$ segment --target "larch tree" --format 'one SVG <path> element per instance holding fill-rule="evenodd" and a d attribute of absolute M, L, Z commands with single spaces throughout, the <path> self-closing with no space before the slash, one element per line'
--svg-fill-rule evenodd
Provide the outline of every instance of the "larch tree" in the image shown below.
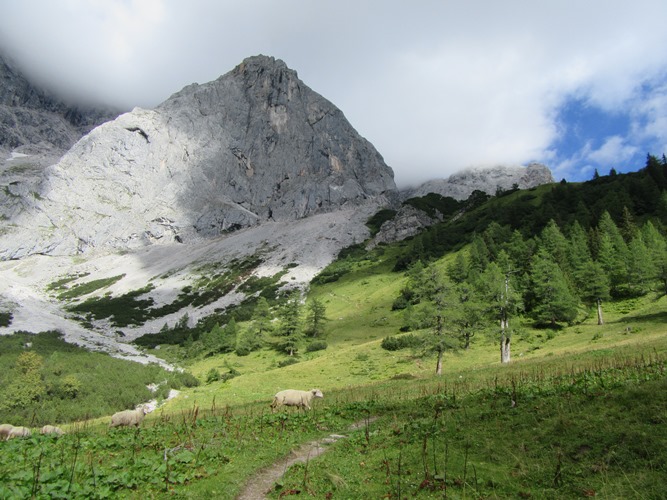
<path fill-rule="evenodd" d="M 502 250 L 499 255 L 499 261 L 503 263 L 504 267 L 495 262 L 491 262 L 480 276 L 477 284 L 488 315 L 495 321 L 499 322 L 499 334 L 501 363 L 509 363 L 511 359 L 511 338 L 510 319 L 515 316 L 522 307 L 521 297 L 515 288 L 514 282 L 517 270 L 507 267 L 508 259 Z"/>
<path fill-rule="evenodd" d="M 282 337 L 281 348 L 291 356 L 297 352 L 299 343 L 301 342 L 303 335 L 301 321 L 301 306 L 299 292 L 293 292 L 282 309 L 280 316 L 280 324 L 276 334 Z"/>
<path fill-rule="evenodd" d="M 601 265 L 591 259 L 583 264 L 579 270 L 577 275 L 580 283 L 578 288 L 581 300 L 586 304 L 596 306 L 597 318 L 598 325 L 604 325 L 603 317 L 602 302 L 610 298 L 610 287 L 609 280 Z"/>
<path fill-rule="evenodd" d="M 628 265 L 628 285 L 633 295 L 644 295 L 649 292 L 653 283 L 656 272 L 656 263 L 651 259 L 651 255 L 645 243 L 641 233 L 637 231 L 628 246 L 630 258 Z"/>
<path fill-rule="evenodd" d="M 652 262 L 654 263 L 655 280 L 660 281 L 663 287 L 663 293 L 667 295 L 667 242 L 663 236 L 649 220 L 641 227 L 641 233 Z"/>
<path fill-rule="evenodd" d="M 320 299 L 314 298 L 307 304 L 306 323 L 305 332 L 309 337 L 316 338 L 320 338 L 324 336 L 324 325 L 327 320 L 326 313 L 326 308 Z"/>
<path fill-rule="evenodd" d="M 432 352 L 436 354 L 436 374 L 441 376 L 445 351 L 456 348 L 456 342 L 450 337 L 445 320 L 451 312 L 452 300 L 452 286 L 444 271 L 434 263 L 425 268 L 418 274 L 413 275 L 412 280 L 420 299 L 419 304 L 414 308 L 419 309 L 421 318 L 428 318 L 428 326 L 431 332 L 424 338 L 424 347 L 427 352 Z"/>
<path fill-rule="evenodd" d="M 595 246 L 597 253 L 595 260 L 601 264 L 604 271 L 608 275 L 610 282 L 612 294 L 621 294 L 624 287 L 626 286 L 628 273 L 628 266 L 630 259 L 630 253 L 621 233 L 608 212 L 604 211 L 601 216 L 595 233 L 597 240 Z"/>
<path fill-rule="evenodd" d="M 534 257 L 531 272 L 531 287 L 533 295 L 532 314 L 537 322 L 556 326 L 556 322 L 575 320 L 577 313 L 577 300 L 570 288 L 564 273 L 548 252 L 544 249 L 540 249 Z"/>

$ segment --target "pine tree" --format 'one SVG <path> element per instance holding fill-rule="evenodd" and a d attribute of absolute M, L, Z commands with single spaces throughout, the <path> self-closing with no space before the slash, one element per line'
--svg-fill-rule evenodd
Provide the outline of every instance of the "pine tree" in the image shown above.
<path fill-rule="evenodd" d="M 602 302 L 610 298 L 610 288 L 609 279 L 599 263 L 589 260 L 579 269 L 578 274 L 581 282 L 578 289 L 580 293 L 580 297 L 583 302 L 587 304 L 596 306 L 598 325 L 604 324 L 602 309 Z"/>
<path fill-rule="evenodd" d="M 324 337 L 324 325 L 327 319 L 326 316 L 326 308 L 322 302 L 317 298 L 313 298 L 307 306 L 306 325 L 305 331 L 308 336 L 314 338 L 320 338 Z"/>
<path fill-rule="evenodd" d="M 554 326 L 557 322 L 574 320 L 577 313 L 577 301 L 570 289 L 565 276 L 561 269 L 551 258 L 550 254 L 544 249 L 540 249 L 533 259 L 531 274 L 531 279 L 534 302 L 532 309 L 532 315 L 537 322 Z"/>
<path fill-rule="evenodd" d="M 485 242 L 479 235 L 475 235 L 470 245 L 469 264 L 470 270 L 480 274 L 485 269 L 490 261 L 490 253 Z"/>
<path fill-rule="evenodd" d="M 553 219 L 548 222 L 546 227 L 541 232 L 539 240 L 539 245 L 541 248 L 546 250 L 553 260 L 564 272 L 568 273 L 570 270 L 570 266 L 568 256 L 569 245 L 567 240 Z"/>
<path fill-rule="evenodd" d="M 302 339 L 303 335 L 301 328 L 301 309 L 300 298 L 298 292 L 293 292 L 282 309 L 280 317 L 280 325 L 276 334 L 282 337 L 281 345 L 281 349 L 292 356 L 298 351 L 298 346 Z"/>
<path fill-rule="evenodd" d="M 631 241 L 629 245 L 629 251 L 630 259 L 628 265 L 628 285 L 633 295 L 643 295 L 648 293 L 657 273 L 656 263 L 651 259 L 651 255 L 645 244 L 641 233 L 637 232 L 635 236 Z"/>
<path fill-rule="evenodd" d="M 509 363 L 511 359 L 511 338 L 510 319 L 514 317 L 522 307 L 521 297 L 517 292 L 514 285 L 515 270 L 501 267 L 495 262 L 491 262 L 480 276 L 477 282 L 477 286 L 482 300 L 484 301 L 486 314 L 493 320 L 499 322 L 499 330 L 501 363 Z"/>
<path fill-rule="evenodd" d="M 222 335 L 221 335 L 219 351 L 225 353 L 231 352 L 235 350 L 237 345 L 238 331 L 238 327 L 236 321 L 234 317 L 232 317 L 222 330 Z"/>
<path fill-rule="evenodd" d="M 601 264 L 610 281 L 612 295 L 621 295 L 627 282 L 628 270 L 628 266 L 630 259 L 630 254 L 627 245 L 620 232 L 609 213 L 605 211 L 601 215 L 596 234 L 598 239 L 596 243 L 597 251 L 596 261 Z"/>
<path fill-rule="evenodd" d="M 454 303 L 449 315 L 449 319 L 464 349 L 469 349 L 472 338 L 481 330 L 486 326 L 487 322 L 485 315 L 485 305 L 480 299 L 478 291 L 468 282 L 462 282 L 454 285 Z"/>
<path fill-rule="evenodd" d="M 571 227 L 569 236 L 567 256 L 572 272 L 573 281 L 578 289 L 585 285 L 586 278 L 584 276 L 584 271 L 593 261 L 588 242 L 588 236 L 579 222 L 575 221 Z"/>
<path fill-rule="evenodd" d="M 452 282 L 456 284 L 461 284 L 467 279 L 468 275 L 468 264 L 464 252 L 460 251 L 456 254 L 455 260 L 449 265 L 447 269 L 447 273 Z"/>
<path fill-rule="evenodd" d="M 424 346 L 427 351 L 436 353 L 436 374 L 441 376 L 444 354 L 447 350 L 455 348 L 455 341 L 447 334 L 446 321 L 452 304 L 451 285 L 444 272 L 434 264 L 424 269 L 423 273 L 418 277 L 420 301 L 420 307 L 430 318 L 431 334 L 426 337 Z"/>
<path fill-rule="evenodd" d="M 654 265 L 655 274 L 653 279 L 660 281 L 663 286 L 663 293 L 667 294 L 667 242 L 650 221 L 648 221 L 641 227 L 641 233 L 652 262 Z"/>

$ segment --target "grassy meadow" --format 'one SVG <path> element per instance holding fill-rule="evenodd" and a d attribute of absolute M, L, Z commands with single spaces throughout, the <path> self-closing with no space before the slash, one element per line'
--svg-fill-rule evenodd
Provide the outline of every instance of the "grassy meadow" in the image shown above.
<path fill-rule="evenodd" d="M 511 316 L 511 363 L 501 363 L 498 326 L 479 327 L 469 347 L 445 351 L 442 376 L 436 375 L 436 356 L 412 347 L 389 351 L 381 346 L 387 337 L 427 333 L 422 331 L 405 332 L 404 311 L 391 309 L 409 278 L 396 264 L 415 262 L 417 249 L 439 252 L 438 265 L 443 268 L 452 264 L 467 241 L 456 239 L 477 229 L 481 217 L 455 220 L 452 231 L 427 231 L 412 240 L 365 251 L 359 246 L 347 250 L 312 282 L 304 299 L 324 304 L 326 349 L 309 352 L 302 345 L 292 359 L 268 337 L 267 346 L 242 356 L 235 353 L 186 356 L 176 341 L 146 351 L 182 366 L 184 373 L 173 373 L 63 346 L 55 333 L 0 338 L 0 416 L 13 425 L 60 424 L 68 433 L 59 438 L 39 435 L 0 443 L 0 498 L 235 498 L 256 473 L 287 456 L 301 444 L 342 434 L 321 457 L 291 466 L 267 493 L 271 499 L 295 495 L 317 498 L 542 498 L 565 499 L 582 497 L 664 499 L 667 474 L 667 296 L 655 287 L 640 296 L 603 300 L 604 324 L 598 325 L 596 312 L 577 303 L 573 320 L 550 327 L 518 314 Z M 480 208 L 488 219 L 497 213 L 542 228 L 553 210 L 536 210 L 539 195 L 572 206 L 573 187 L 562 184 L 503 196 Z M 252 270 L 254 260 L 241 265 L 237 273 L 222 272 L 200 290 L 191 289 L 180 295 L 182 303 L 209 302 Z M 288 408 L 273 412 L 269 406 L 275 392 L 288 388 L 320 388 L 326 397 L 315 401 L 311 412 Z M 137 429 L 108 427 L 110 413 L 155 396 L 162 403 Z M 70 291 L 67 300 L 82 293 L 108 284 L 95 283 Z M 497 208 L 512 199 L 520 201 L 513 211 Z M 121 303 L 107 296 L 104 314 Z M 93 314 L 100 303 L 86 300 L 86 314 Z M 235 320 L 240 331 L 249 328 L 245 316 Z M 158 394 L 149 393 L 146 384 L 161 383 Z M 137 296 L 125 297 L 143 315 Z M 590 187 L 609 191 L 610 179 Z M 181 390 L 176 398 L 165 400 L 170 388 Z M 273 292 L 281 275 L 269 279 Z M 53 292 L 68 293 L 64 283 Z M 212 371 L 223 376 L 208 382 Z"/>

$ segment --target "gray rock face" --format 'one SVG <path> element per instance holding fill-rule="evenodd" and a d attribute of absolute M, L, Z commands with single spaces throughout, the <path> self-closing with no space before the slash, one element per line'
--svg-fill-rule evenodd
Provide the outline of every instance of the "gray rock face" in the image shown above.
<path fill-rule="evenodd" d="M 283 62 L 263 55 L 247 59 L 230 72 L 208 84 L 187 86 L 153 110 L 136 109 L 96 128 L 77 142 L 57 164 L 48 168 L 36 191 L 4 189 L 21 202 L 11 215 L 0 245 L 0 258 L 7 259 L 37 253 L 57 255 L 80 253 L 92 248 L 109 247 L 125 249 L 162 241 L 187 241 L 253 225 L 269 220 L 292 220 L 322 212 L 368 204 L 389 205 L 399 199 L 391 171 L 375 148 L 355 131 L 338 108 L 306 86 Z"/>
<path fill-rule="evenodd" d="M 48 148 L 64 153 L 83 135 L 98 125 L 117 116 L 118 112 L 90 107 L 72 106 L 66 104 L 50 93 L 32 84 L 9 59 L 0 55 L 0 148 L 9 151 L 25 146 Z"/>
<path fill-rule="evenodd" d="M 368 244 L 366 249 L 371 249 L 382 243 L 391 243 L 403 240 L 416 235 L 428 227 L 443 220 L 441 216 L 435 218 L 431 217 L 424 212 L 410 205 L 404 204 L 392 219 L 383 223 L 380 230 Z"/>
<path fill-rule="evenodd" d="M 414 197 L 424 196 L 429 193 L 435 193 L 461 200 L 467 199 L 473 191 L 479 190 L 491 195 L 495 195 L 498 188 L 505 190 L 511 189 L 515 184 L 521 189 L 528 189 L 543 184 L 555 182 L 550 169 L 543 164 L 531 163 L 527 166 L 500 166 L 489 168 L 467 169 L 452 175 L 448 178 L 429 181 L 415 188 L 406 190 L 401 192 L 401 198 L 406 199 Z"/>

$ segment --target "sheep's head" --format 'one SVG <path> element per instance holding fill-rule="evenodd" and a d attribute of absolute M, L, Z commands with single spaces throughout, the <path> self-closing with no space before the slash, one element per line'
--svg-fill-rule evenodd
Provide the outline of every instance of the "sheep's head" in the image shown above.
<path fill-rule="evenodd" d="M 318 389 L 312 389 L 311 391 L 314 397 L 321 398 L 323 398 L 323 393 Z"/>

